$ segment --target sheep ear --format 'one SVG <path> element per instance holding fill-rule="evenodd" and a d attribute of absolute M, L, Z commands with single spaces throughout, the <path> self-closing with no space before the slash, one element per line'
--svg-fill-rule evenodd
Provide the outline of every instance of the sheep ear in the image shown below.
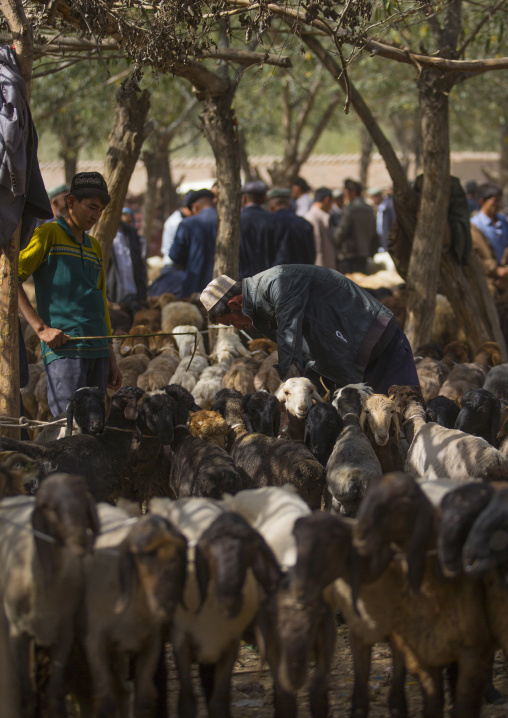
<path fill-rule="evenodd" d="M 281 412 L 285 407 L 285 395 L 283 387 L 284 383 L 281 383 L 278 388 L 276 393 L 275 394 L 276 398 L 279 400 L 281 407 Z"/>
<path fill-rule="evenodd" d="M 54 572 L 53 553 L 50 542 L 34 534 L 34 539 L 37 552 L 41 562 L 45 582 L 49 583 L 53 577 Z M 44 511 L 41 507 L 36 506 L 32 514 L 32 528 L 36 531 L 48 535 L 48 526 Z"/>
<path fill-rule="evenodd" d="M 367 419 L 367 415 L 365 409 L 366 408 L 362 408 L 361 414 L 359 419 L 359 423 L 361 428 L 364 433 Z"/>
<path fill-rule="evenodd" d="M 399 434 L 400 428 L 398 416 L 397 412 L 393 412 L 395 413 L 392 416 L 392 422 L 394 430 L 394 436 L 397 443 L 399 442 Z"/>
<path fill-rule="evenodd" d="M 196 613 L 199 613 L 205 602 L 207 594 L 209 581 L 210 580 L 209 559 L 202 547 L 198 544 L 195 548 L 195 569 L 198 586 L 200 602 Z"/>
<path fill-rule="evenodd" d="M 94 498 L 90 495 L 88 495 L 87 500 L 87 510 L 89 521 L 89 525 L 92 532 L 94 536 L 94 538 L 100 534 L 100 522 L 96 507 L 96 503 Z"/>
<path fill-rule="evenodd" d="M 434 520 L 434 511 L 432 505 L 423 495 L 421 504 L 417 515 L 407 556 L 408 568 L 408 581 L 411 588 L 415 593 L 419 592 L 425 571 L 426 554 L 431 537 Z"/>
<path fill-rule="evenodd" d="M 67 422 L 66 426 L 67 430 L 69 436 L 72 436 L 73 430 L 73 422 L 74 404 L 72 400 L 70 400 L 66 408 L 67 418 Z"/>
<path fill-rule="evenodd" d="M 365 575 L 366 562 L 353 547 L 350 554 L 350 580 L 352 604 L 354 610 L 357 616 L 360 616 L 357 604 L 360 591 Z"/>
<path fill-rule="evenodd" d="M 276 589 L 283 574 L 273 553 L 262 538 L 258 543 L 253 559 L 251 567 L 255 577 L 268 595 Z"/>
<path fill-rule="evenodd" d="M 320 395 L 317 390 L 314 386 L 312 386 L 310 395 L 312 399 L 314 399 L 316 402 L 321 403 L 323 402 L 323 398 Z"/>
<path fill-rule="evenodd" d="M 129 606 L 132 596 L 134 577 L 134 573 L 136 569 L 134 557 L 127 546 L 123 546 L 120 550 L 119 564 L 118 565 L 120 594 L 114 609 L 115 614 L 123 613 Z"/>
<path fill-rule="evenodd" d="M 500 410 L 500 406 L 499 409 L 492 418 L 491 427 L 491 439 L 490 443 L 495 447 L 499 447 L 499 443 L 497 439 L 497 436 L 500 430 L 501 417 Z"/>

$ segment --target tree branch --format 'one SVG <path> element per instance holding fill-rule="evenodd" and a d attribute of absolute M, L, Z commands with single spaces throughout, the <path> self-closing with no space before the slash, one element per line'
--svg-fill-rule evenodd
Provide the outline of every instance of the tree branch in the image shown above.
<path fill-rule="evenodd" d="M 475 38 L 481 29 L 488 21 L 496 11 L 506 4 L 506 0 L 499 0 L 499 2 L 489 9 L 477 25 L 471 32 L 467 38 L 465 39 L 457 53 L 459 56 L 463 55 L 467 48 Z"/>

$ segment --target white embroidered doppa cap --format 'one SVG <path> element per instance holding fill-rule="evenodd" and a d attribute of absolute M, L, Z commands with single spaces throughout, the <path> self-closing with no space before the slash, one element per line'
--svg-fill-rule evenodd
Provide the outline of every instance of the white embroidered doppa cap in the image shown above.
<path fill-rule="evenodd" d="M 200 300 L 208 313 L 222 297 L 226 294 L 229 289 L 235 285 L 236 281 L 225 275 L 221 275 L 213 280 L 205 287 L 200 296 Z"/>

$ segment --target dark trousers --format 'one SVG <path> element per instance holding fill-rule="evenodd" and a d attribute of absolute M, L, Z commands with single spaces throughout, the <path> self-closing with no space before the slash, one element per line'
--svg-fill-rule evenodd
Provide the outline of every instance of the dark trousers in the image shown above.
<path fill-rule="evenodd" d="M 340 267 L 339 271 L 344 274 L 349 273 L 359 272 L 365 274 L 367 273 L 367 268 L 368 264 L 367 257 L 352 257 L 354 258 L 345 259 L 340 261 Z"/>
<path fill-rule="evenodd" d="M 405 335 L 398 326 L 394 336 L 377 358 L 367 365 L 363 380 L 377 393 L 387 394 L 388 389 L 393 385 L 400 385 L 419 386 L 419 381 L 411 348 Z M 333 398 L 334 391 L 341 387 L 328 378 L 322 377 L 313 369 L 307 369 L 304 375 L 314 383 L 320 396 L 325 396 L 323 382 Z"/>
<path fill-rule="evenodd" d="M 66 358 L 55 359 L 45 367 L 47 375 L 47 393 L 49 406 L 53 417 L 65 411 L 69 400 L 77 389 L 87 386 L 100 388 L 105 395 L 107 389 L 110 363 L 109 357 L 89 358 Z"/>
<path fill-rule="evenodd" d="M 392 339 L 378 357 L 365 368 L 364 381 L 372 387 L 375 393 L 387 393 L 389 388 L 393 385 L 400 385 L 419 386 L 419 381 L 411 348 L 405 335 L 398 326 Z"/>

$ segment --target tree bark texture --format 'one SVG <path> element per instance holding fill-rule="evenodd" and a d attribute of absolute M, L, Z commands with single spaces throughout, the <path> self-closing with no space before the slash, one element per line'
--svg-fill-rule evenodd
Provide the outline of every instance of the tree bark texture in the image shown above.
<path fill-rule="evenodd" d="M 2 289 L 0 308 L 0 334 L 1 340 L 0 363 L 0 416 L 19 417 L 20 413 L 20 397 L 19 384 L 20 380 L 19 363 L 17 295 L 18 287 L 18 265 L 21 222 L 9 243 L 4 247 L 0 257 L 0 278 Z M 20 430 L 0 427 L 1 436 L 20 439 Z"/>
<path fill-rule="evenodd" d="M 368 184 L 368 173 L 373 146 L 373 141 L 370 135 L 365 128 L 362 128 L 360 132 L 361 147 L 360 166 L 359 176 L 361 185 L 365 188 Z"/>
<path fill-rule="evenodd" d="M 70 187 L 73 176 L 77 173 L 78 152 L 67 152 L 63 154 L 65 181 Z"/>
<path fill-rule="evenodd" d="M 423 179 L 420 202 L 407 279 L 407 307 L 405 332 L 413 349 L 430 340 L 434 316 L 440 261 L 443 239 L 446 230 L 449 199 L 449 175 L 448 92 L 450 88 L 449 83 L 433 71 L 423 70 L 419 81 L 423 160 Z"/>
<path fill-rule="evenodd" d="M 216 160 L 218 189 L 218 199 L 217 203 L 218 221 L 214 267 L 213 273 L 214 277 L 224 273 L 237 280 L 239 272 L 239 251 L 241 192 L 240 159 L 236 122 L 231 104 L 233 93 L 229 92 L 216 96 L 208 96 L 204 98 L 201 116 L 203 132 L 211 146 Z"/>
<path fill-rule="evenodd" d="M 153 148 L 150 150 L 143 151 L 142 158 L 146 168 L 147 174 L 147 184 L 143 209 L 143 219 L 141 232 L 147 239 L 150 244 L 154 216 L 159 202 L 162 198 L 163 190 L 163 175 L 168 165 L 168 152 L 172 134 L 164 130 L 157 130 L 152 134 L 153 140 Z"/>
<path fill-rule="evenodd" d="M 135 88 L 131 85 L 127 85 L 118 92 L 114 126 L 109 138 L 109 148 L 107 154 L 104 173 L 111 199 L 94 229 L 92 234 L 101 242 L 103 254 L 104 271 L 107 270 L 113 240 L 117 231 L 130 179 L 138 159 L 145 136 L 145 126 L 150 104 L 149 99 L 150 94 L 146 89 L 138 95 Z"/>
<path fill-rule="evenodd" d="M 0 304 L 0 415 L 4 416 L 19 417 L 20 408 L 19 369 L 18 306 L 17 300 L 18 280 L 18 261 L 21 224 L 21 220 L 10 241 L 3 249 L 0 255 L 0 278 L 2 289 Z M 30 24 L 27 20 L 21 0 L 0 0 L 0 9 L 7 22 L 15 49 L 18 66 L 26 85 L 27 103 L 30 98 L 33 56 L 33 38 Z M 20 431 L 16 429 L 0 429 L 1 435 L 10 438 L 20 438 Z"/>

